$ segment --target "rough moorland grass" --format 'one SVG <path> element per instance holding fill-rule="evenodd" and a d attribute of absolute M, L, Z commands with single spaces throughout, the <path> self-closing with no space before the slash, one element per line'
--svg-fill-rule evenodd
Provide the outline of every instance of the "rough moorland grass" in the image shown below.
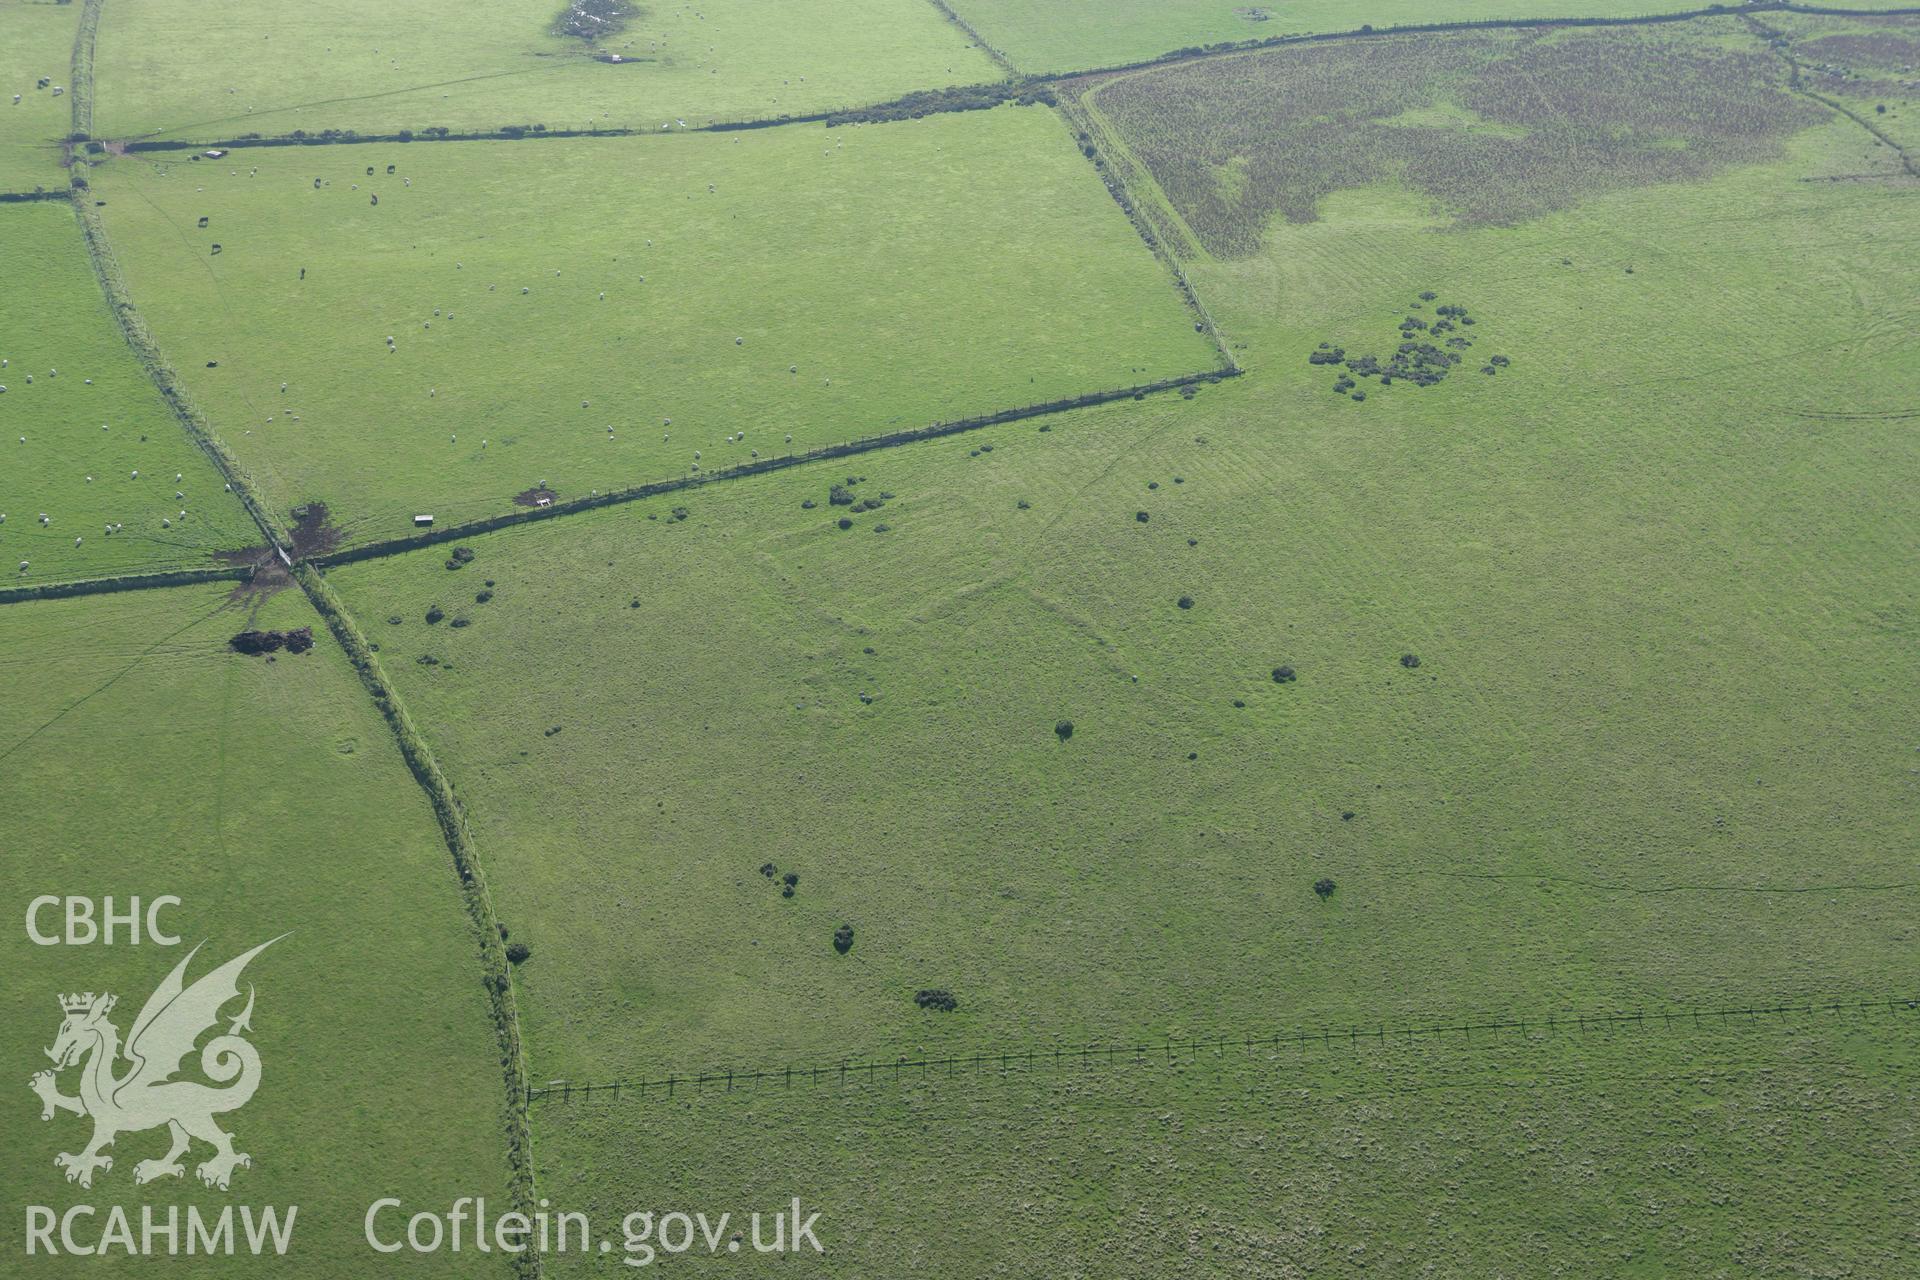
<path fill-rule="evenodd" d="M 16 1097 L 0 1191 L 11 1205 L 126 1204 L 138 1223 L 138 1205 L 299 1205 L 293 1251 L 275 1266 L 293 1276 L 334 1277 L 363 1272 L 369 1255 L 359 1224 L 367 1205 L 383 1194 L 443 1205 L 461 1193 L 504 1198 L 502 1083 L 474 939 L 434 817 L 341 654 L 298 592 L 255 604 L 229 600 L 224 588 L 189 588 L 0 607 L 0 837 L 7 849 L 0 882 L 17 915 L 5 941 L 6 1069 Z M 253 1158 L 226 1193 L 165 1182 L 134 1190 L 133 1164 L 164 1149 L 164 1132 L 126 1133 L 90 1192 L 67 1184 L 51 1158 L 84 1138 L 85 1122 L 67 1114 L 43 1125 L 25 1088 L 59 1022 L 58 992 L 113 990 L 122 1031 L 183 952 L 154 946 L 35 947 L 20 927 L 28 899 L 42 893 L 183 898 L 169 919 L 188 945 L 208 939 L 194 974 L 278 933 L 293 931 L 248 969 L 258 995 L 251 1026 L 265 1067 L 259 1094 L 225 1122 Z M 230 653 L 227 638 L 248 627 L 316 629 L 316 648 L 272 661 Z M 505 1274 L 470 1254 L 413 1261 L 438 1274 Z M 257 1275 L 258 1259 L 194 1260 L 194 1275 Z M 31 1266 L 52 1276 L 98 1272 L 101 1259 L 37 1259 Z"/>
<path fill-rule="evenodd" d="M 1895 16 L 1845 17 L 1786 14 L 1768 16 L 1765 26 L 1784 36 L 1784 48 L 1800 61 L 1804 85 L 1811 91 L 1842 102 L 1911 155 L 1920 157 L 1920 80 L 1920 18 Z"/>
<path fill-rule="evenodd" d="M 1188 47 L 1262 39 L 1291 34 L 1355 31 L 1367 23 L 1378 29 L 1399 25 L 1522 19 L 1618 18 L 1687 11 L 1709 7 L 1689 0 L 1476 0 L 1439 6 L 1408 0 L 1296 0 L 1267 4 L 1238 3 L 1234 0 L 952 0 L 955 9 L 1024 73 L 1062 72 L 1128 64 Z M 1902 0 L 1865 0 L 1852 8 L 1898 8 Z"/>
<path fill-rule="evenodd" d="M 664 501 L 477 539 L 457 571 L 443 549 L 340 569 L 331 578 L 380 635 L 384 659 L 468 803 L 503 915 L 536 951 L 522 973 L 535 1078 L 599 1079 L 647 1068 L 1037 1037 L 1066 1043 L 1311 1010 L 1363 1022 L 1425 1008 L 1506 1009 L 1745 998 L 1747 992 L 1883 985 L 1901 975 L 1915 881 L 1905 857 L 1915 590 L 1897 548 L 1913 518 L 1915 372 L 1900 362 L 1915 268 L 1905 251 L 1906 192 L 1792 180 L 1858 131 L 1841 124 L 1796 139 L 1788 157 L 1699 186 L 1620 193 L 1520 227 L 1451 233 L 1380 196 L 1289 234 L 1263 257 L 1202 273 L 1252 374 L 1197 396 L 1129 404 L 696 493 L 676 520 Z M 1428 287 L 1469 303 L 1511 367 L 1353 400 L 1331 397 L 1306 352 L 1394 320 Z M 931 986 L 955 992 L 957 1012 L 928 1015 L 910 997 Z M 851 471 L 853 499 L 893 494 L 878 511 L 830 504 Z M 792 899 L 757 869 L 800 873 Z M 857 936 L 845 958 L 830 943 L 843 921 Z M 1773 249 L 1806 245 L 1797 269 Z"/>
<path fill-rule="evenodd" d="M 69 131 L 71 101 L 69 80 L 72 48 L 80 7 L 0 0 L 0 194 L 63 187 L 61 141 Z M 42 76 L 51 81 L 45 89 L 36 86 Z M 55 85 L 67 91 L 56 97 L 52 91 Z"/>
<path fill-rule="evenodd" d="M 1769 155 L 1782 136 L 1826 117 L 1821 108 L 1787 91 L 1785 66 L 1729 18 L 1654 28 L 1582 30 L 1555 34 L 1476 33 L 1354 41 L 1208 60 L 1122 76 L 1093 90 L 1090 100 L 1118 132 L 1207 249 L 1220 257 L 1252 254 L 1272 217 L 1309 222 L 1326 194 L 1391 178 L 1405 182 L 1465 224 L 1511 224 L 1620 187 L 1696 179 L 1720 167 Z"/>
<path fill-rule="evenodd" d="M 1580 1034 L 1213 1053 L 1114 1066 L 910 1073 L 894 1081 L 720 1090 L 538 1104 L 541 1193 L 609 1220 L 634 1207 L 699 1202 L 712 1214 L 767 1212 L 801 1195 L 833 1267 L 846 1274 L 1281 1277 L 1312 1275 L 1718 1275 L 1901 1274 L 1915 1249 L 1911 1225 L 1883 1207 L 1920 1196 L 1913 1011 L 1758 1025 Z M 752 1263 L 698 1261 L 689 1270 L 724 1276 Z M 549 1259 L 550 1275 L 586 1271 L 578 1256 Z"/>
<path fill-rule="evenodd" d="M 214 565 L 213 553 L 258 541 L 257 531 L 205 455 L 191 444 L 117 333 L 89 266 L 73 211 L 65 202 L 0 205 L 0 360 L 0 447 L 0 585 L 33 584 L 125 573 Z"/>
<path fill-rule="evenodd" d="M 686 137 L 247 150 L 219 162 L 126 157 L 100 169 L 95 181 L 136 303 L 219 433 L 278 509 L 322 497 L 353 542 L 405 534 L 416 512 L 448 521 L 510 510 L 514 496 L 543 483 L 566 498 L 831 443 L 1214 367 L 1218 360 L 1167 276 L 1098 184 L 1051 111 L 1010 107 L 904 123 L 829 130 L 816 126 Z"/>
<path fill-rule="evenodd" d="M 368 133 L 437 126 L 471 130 L 540 122 L 554 128 L 642 127 L 807 113 L 893 98 L 910 90 L 998 79 L 998 69 L 924 0 L 749 0 L 721 5 L 647 4 L 618 37 L 593 45 L 552 31 L 563 0 L 419 0 L 400 6 L 377 0 L 318 0 L 289 11 L 233 0 L 200 4 L 187 22 L 169 0 L 109 0 L 99 37 L 97 131 L 106 137 L 159 134 L 193 138 L 347 129 Z M 615 53 L 625 65 L 596 60 Z"/>

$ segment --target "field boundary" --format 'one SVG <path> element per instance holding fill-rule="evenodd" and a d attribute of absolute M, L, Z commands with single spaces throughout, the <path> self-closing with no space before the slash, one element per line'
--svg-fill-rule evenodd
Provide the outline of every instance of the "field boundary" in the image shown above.
<path fill-rule="evenodd" d="M 43 188 L 30 192 L 0 192 L 0 204 L 66 200 L 70 198 L 68 191 L 60 188 L 50 189 Z"/>
<path fill-rule="evenodd" d="M 291 536 L 256 498 L 247 474 L 227 451 L 160 352 L 132 301 L 121 269 L 89 194 L 85 162 L 75 163 L 71 196 L 88 256 L 120 334 L 188 436 L 213 463 L 283 560 L 288 560 Z"/>
<path fill-rule="evenodd" d="M 733 1068 L 586 1084 L 558 1080 L 528 1090 L 527 1102 L 589 1100 L 596 1096 L 674 1098 L 676 1089 L 701 1091 L 718 1085 L 728 1091 L 749 1086 L 842 1084 L 849 1080 L 898 1081 L 908 1074 L 940 1070 L 956 1076 L 964 1070 L 976 1076 L 1009 1074 L 1015 1068 L 1094 1066 L 1128 1069 L 1178 1065 L 1182 1053 L 1191 1059 L 1204 1052 L 1313 1047 L 1334 1048 L 1393 1042 L 1420 1043 L 1454 1037 L 1470 1044 L 1477 1033 L 1485 1044 L 1503 1036 L 1594 1032 L 1608 1030 L 1689 1030 L 1797 1016 L 1914 1012 L 1920 1009 L 1920 997 L 1882 998 L 1718 1007 L 1708 1009 L 1567 1014 L 1474 1022 L 1434 1022 L 1393 1027 L 1324 1026 L 1311 1030 L 1247 1032 L 1203 1038 L 1173 1038 L 1149 1043 L 1118 1041 L 1074 1047 L 1002 1049 L 940 1057 L 855 1060 L 773 1068 Z"/>
<path fill-rule="evenodd" d="M 1001 411 L 747 462 L 692 475 L 654 481 L 533 508 L 524 508 L 425 532 L 366 544 L 308 558 L 302 562 L 325 568 L 404 553 L 509 527 L 694 489 L 707 485 L 959 434 L 991 426 L 1164 392 L 1239 376 L 1242 370 L 1230 367 Z"/>
<path fill-rule="evenodd" d="M 505 1086 L 499 1103 L 507 1149 L 508 1197 L 518 1211 L 531 1215 L 535 1200 L 530 1128 L 525 1107 L 525 1062 L 503 938 L 457 797 L 353 620 L 316 568 L 295 561 L 287 548 L 291 541 L 252 491 L 247 476 L 230 457 L 176 379 L 135 309 L 105 230 L 90 199 L 87 161 L 75 154 L 70 169 L 71 194 L 88 256 L 119 331 L 186 433 L 208 455 L 329 628 L 393 732 L 405 762 L 431 804 L 460 880 L 470 923 L 479 936 L 483 973 Z M 93 44 L 103 0 L 86 0 L 74 51 L 74 133 L 91 120 Z M 518 1275 L 536 1280 L 541 1270 L 538 1251 L 521 1251 L 509 1264 Z M 106 579 L 66 585 L 75 593 L 116 589 Z"/>
<path fill-rule="evenodd" d="M 1151 215 L 1121 169 L 1107 160 L 1109 153 L 1117 152 L 1125 158 L 1128 171 L 1145 169 L 1124 149 L 1097 115 L 1097 110 L 1087 99 L 1088 95 L 1070 90 L 1057 95 L 1056 110 L 1069 131 L 1078 131 L 1074 140 L 1108 192 L 1153 255 L 1169 273 L 1188 308 L 1199 317 L 1204 332 L 1212 341 L 1226 368 L 1237 374 L 1242 370 L 1230 346 L 1184 270 L 1163 229 L 1156 227 Z M 1150 185 L 1156 203 L 1165 202 L 1165 196 L 1148 171 L 1141 178 Z M 1178 220 L 1168 201 L 1169 216 Z M 1183 224 L 1178 229 L 1183 237 L 1186 233 Z"/>
<path fill-rule="evenodd" d="M 1010 77 L 1017 77 L 1020 73 L 1009 57 L 1001 50 L 985 39 L 983 35 L 944 0 L 928 0 L 932 7 L 938 11 L 945 20 L 965 34 L 997 65 L 1007 72 Z"/>
<path fill-rule="evenodd" d="M 220 581 L 251 582 L 255 572 L 254 566 L 238 565 L 116 575 L 0 588 L 0 605 L 36 600 L 192 585 Z"/>
<path fill-rule="evenodd" d="M 1792 0 L 1757 0 L 1753 3 L 1734 5 L 1711 5 L 1699 9 L 1629 16 L 1501 18 L 1374 27 L 1370 24 L 1344 31 L 1299 33 L 1177 49 L 1145 59 L 1070 72 L 1050 73 L 1040 78 L 1051 82 L 1100 77 L 1203 59 L 1311 43 L 1415 34 L 1442 34 L 1459 31 L 1541 28 L 1565 28 L 1654 25 L 1765 12 L 1790 12 L 1814 15 L 1874 17 L 1920 15 L 1920 7 L 1873 9 L 1830 8 L 1797 3 Z"/>
<path fill-rule="evenodd" d="M 1789 86 L 1792 91 L 1850 120 L 1882 144 L 1890 148 L 1899 159 L 1901 166 L 1909 177 L 1920 178 L 1920 168 L 1902 145 L 1865 117 L 1842 104 L 1806 87 L 1800 62 L 1793 50 L 1791 36 L 1760 21 L 1743 11 L 1739 16 L 1752 33 L 1785 62 L 1789 70 Z"/>
<path fill-rule="evenodd" d="M 1772 12 L 1849 17 L 1920 16 L 1920 7 L 1865 9 L 1817 7 L 1784 0 L 1758 0 L 1751 4 L 1715 6 L 1667 13 L 1612 17 L 1509 18 L 1359 27 L 1340 31 L 1300 33 L 1182 48 L 1126 63 L 1039 74 L 1010 73 L 1006 86 L 1030 91 L 1078 80 L 1090 80 L 1188 62 L 1312 43 L 1463 31 L 1651 25 Z M 458 132 L 439 126 L 398 129 L 392 133 L 362 134 L 349 130 L 296 131 L 280 135 L 248 134 L 213 140 L 165 139 L 152 134 L 119 142 L 118 149 L 128 152 L 184 151 L 260 147 L 395 143 L 658 136 L 661 131 L 629 127 L 581 130 L 553 129 L 529 124 Z M 943 89 L 923 90 L 868 105 L 803 113 L 718 120 L 665 133 L 733 132 L 802 124 L 875 119 L 874 113 L 910 102 L 924 103 L 923 115 L 977 109 L 978 105 L 952 90 L 989 86 L 948 86 Z M 91 106 L 89 94 L 87 126 L 82 142 L 91 138 Z M 981 40 L 981 47 L 993 56 L 992 47 Z M 943 0 L 930 0 L 945 10 Z"/>
<path fill-rule="evenodd" d="M 82 11 L 77 26 L 69 73 L 71 124 L 69 142 L 83 142 L 90 139 L 93 119 L 94 84 L 93 79 L 95 50 L 103 0 L 83 0 Z"/>
<path fill-rule="evenodd" d="M 410 772 L 428 798 L 461 881 L 463 902 L 480 941 L 483 979 L 500 1054 L 499 1061 L 506 1089 L 505 1123 L 508 1144 L 509 1196 L 522 1211 L 530 1208 L 534 1200 L 530 1128 L 524 1107 L 515 1104 L 528 1095 L 524 1048 L 519 1033 L 511 971 L 488 885 L 457 795 L 354 619 L 316 567 L 302 562 L 292 569 L 295 577 L 341 647 L 394 735 Z M 528 1276 L 538 1275 L 537 1254 L 525 1253 L 516 1258 L 516 1269 Z"/>

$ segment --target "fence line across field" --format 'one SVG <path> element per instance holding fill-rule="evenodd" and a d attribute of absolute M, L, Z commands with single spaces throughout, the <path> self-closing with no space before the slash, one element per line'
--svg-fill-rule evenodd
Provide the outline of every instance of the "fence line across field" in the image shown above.
<path fill-rule="evenodd" d="M 1783 1018 L 1795 1015 L 1920 1011 L 1920 998 L 1892 998 L 1688 1009 L 1559 1015 L 1489 1021 L 1339 1028 L 1127 1043 L 992 1051 L 964 1054 L 751 1069 L 735 1068 L 584 1084 L 558 1080 L 525 1089 L 525 1102 L 587 1100 L 597 1097 L 674 1097 L 676 1090 L 831 1084 L 898 1079 L 904 1074 L 934 1070 L 1007 1073 L 1014 1067 L 1080 1064 L 1115 1066 L 1175 1065 L 1182 1054 L 1319 1046 L 1327 1048 L 1459 1036 L 1470 1039 L 1474 1033 L 1585 1032 L 1622 1027 L 1667 1029 L 1731 1025 L 1737 1019 Z"/>

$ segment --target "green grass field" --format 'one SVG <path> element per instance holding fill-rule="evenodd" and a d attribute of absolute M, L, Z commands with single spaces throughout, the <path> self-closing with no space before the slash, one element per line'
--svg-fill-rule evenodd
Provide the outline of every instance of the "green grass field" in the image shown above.
<path fill-rule="evenodd" d="M 552 128 L 645 128 L 809 113 L 889 99 L 914 89 L 997 80 L 998 68 L 924 0 L 768 0 L 707 6 L 682 3 L 647 5 L 622 34 L 594 45 L 550 31 L 564 0 L 428 0 L 398 6 L 374 0 L 320 0 L 290 14 L 237 0 L 197 4 L 190 22 L 168 0 L 112 0 L 106 5 L 99 42 L 97 129 L 102 137 L 165 135 L 192 139 L 344 129 L 374 134 L 438 126 L 464 130 L 541 122 Z M 623 66 L 595 60 L 621 54 Z"/>
<path fill-rule="evenodd" d="M 1269 4 L 1237 3 L 1233 0 L 952 0 L 953 8 L 1023 73 L 1058 73 L 1129 64 L 1190 47 L 1274 38 L 1288 35 L 1352 31 L 1369 24 L 1377 29 L 1408 25 L 1496 20 L 1631 17 L 1704 9 L 1708 5 L 1676 0 L 1469 0 L 1438 6 L 1410 0 L 1298 0 Z M 1898 0 L 1863 0 L 1854 9 L 1898 8 Z"/>
<path fill-rule="evenodd" d="M 1912 520 L 1912 267 L 1903 245 L 1910 190 L 1794 181 L 1866 145 L 1850 123 L 1797 135 L 1779 160 L 1696 185 L 1626 191 L 1515 227 L 1449 232 L 1418 202 L 1380 190 L 1333 198 L 1318 223 L 1277 226 L 1259 257 L 1194 270 L 1250 375 L 1197 396 L 1123 404 L 696 493 L 682 522 L 649 503 L 473 540 L 473 563 L 449 572 L 443 549 L 351 566 L 330 575 L 381 640 L 383 661 L 463 792 L 503 917 L 534 950 L 519 976 L 534 1078 L 583 1080 L 1016 1044 L 1064 1045 L 1295 1021 L 1392 1024 L 1434 1009 L 1489 1015 L 1732 1003 L 1906 984 L 1911 960 L 1909 652 L 1916 598 L 1896 548 Z M 1512 360 L 1503 373 L 1335 398 L 1305 357 L 1322 341 L 1382 340 L 1423 288 L 1472 304 L 1475 342 Z M 946 1197 L 893 1192 L 898 1165 L 864 1159 L 829 1176 L 852 1212 L 881 1214 L 901 1246 Z M 606 1173 L 609 1199 L 664 1185 L 690 1197 L 748 1174 L 701 1149 L 641 1174 Z M 746 1168 L 763 1189 L 816 1143 L 852 1159 L 864 1151 L 838 1128 L 802 1131 Z M 577 1189 L 602 1176 L 575 1134 L 541 1146 L 543 1176 Z M 892 499 L 841 532 L 823 499 L 849 471 Z M 1011 1228 L 1006 1257 L 1032 1257 L 1056 1218 L 1039 1208 Z M 1397 1210 L 1367 1198 L 1354 1231 L 1398 1248 Z M 1498 1269 L 1507 1244 L 1454 1243 L 1464 1270 Z M 926 987 L 952 990 L 954 1014 L 914 1007 Z M 758 866 L 800 874 L 791 900 Z M 887 1144 L 928 1141 L 875 1123 Z"/>
<path fill-rule="evenodd" d="M 123 158 L 95 172 L 115 247 L 148 322 L 229 447 L 279 509 L 323 498 L 351 542 L 399 536 L 422 511 L 445 522 L 511 510 L 514 496 L 543 483 L 566 498 L 945 420 L 1209 369 L 1219 361 L 1167 276 L 1096 181 L 1052 112 L 1011 107 L 908 123 L 835 129 L 796 126 L 731 135 L 544 143 L 462 143 L 242 151 L 220 162 Z"/>
<path fill-rule="evenodd" d="M 0 205 L 0 312 L 12 320 L 0 334 L 0 386 L 0 514 L 0 585 L 44 583 L 113 574 L 214 565 L 213 553 L 256 544 L 260 536 L 205 455 L 194 447 L 119 336 L 89 265 L 74 213 L 65 203 Z"/>
<path fill-rule="evenodd" d="M 504 1194 L 502 1083 L 472 936 L 449 858 L 430 809 L 344 659 L 298 593 L 236 603 L 218 586 L 10 605 L 0 610 L 0 826 L 9 855 L 0 874 L 15 920 L 5 942 L 11 1100 L 7 1160 L 0 1191 L 11 1205 L 134 1204 L 194 1204 L 213 1214 L 225 1203 L 299 1205 L 294 1250 L 279 1273 L 332 1278 L 365 1268 L 360 1215 L 380 1195 L 444 1204 L 455 1194 Z M 66 1183 L 51 1157 L 85 1142 L 86 1121 L 64 1113 L 44 1125 L 25 1082 L 60 1025 L 59 992 L 114 990 L 121 1032 L 188 947 L 209 940 L 190 976 L 290 930 L 246 971 L 258 992 L 252 1025 L 264 1068 L 259 1094 L 225 1123 L 255 1162 L 235 1172 L 231 1195 L 185 1180 L 133 1190 L 133 1165 L 165 1151 L 165 1132 L 125 1133 L 89 1193 Z M 183 946 L 32 946 L 19 924 L 29 898 L 47 892 L 88 897 L 177 894 L 184 902 L 162 919 L 182 936 Z M 227 638 L 247 626 L 319 628 L 313 651 L 272 661 L 230 653 Z M 97 1274 L 102 1260 L 38 1257 L 21 1264 L 35 1275 Z M 252 1275 L 257 1261 L 193 1259 L 193 1275 Z M 488 1274 L 471 1254 L 439 1259 L 439 1274 Z"/>
<path fill-rule="evenodd" d="M 319 0 L 297 10 L 103 0 L 95 115 L 101 138 L 593 124 L 646 136 L 239 147 L 220 157 L 104 148 L 84 174 L 137 329 L 235 463 L 223 477 L 192 446 L 117 333 L 66 203 L 0 205 L 0 561 L 30 582 L 196 564 L 259 539 L 227 481 L 278 519 L 324 502 L 291 551 L 374 550 L 268 594 L 215 585 L 0 604 L 0 877 L 16 913 L 37 893 L 180 895 L 179 931 L 219 958 L 291 929 L 253 968 L 262 1095 L 230 1121 L 254 1159 L 229 1192 L 131 1179 L 161 1135 L 125 1135 L 93 1189 L 66 1184 L 52 1157 L 82 1144 L 79 1117 L 42 1125 L 27 1085 L 59 1023 L 54 992 L 112 988 L 127 1022 L 178 952 L 7 944 L 8 1205 L 300 1205 L 296 1277 L 406 1270 L 537 1279 L 496 1255 L 376 1256 L 360 1233 L 374 1198 L 439 1212 L 470 1194 L 589 1214 L 606 1252 L 547 1256 L 537 1273 L 763 1273 L 745 1216 L 803 1201 L 828 1252 L 784 1261 L 837 1277 L 1902 1277 L 1920 1260 L 1915 977 L 1920 335 L 1911 18 L 1767 11 L 1641 26 L 1332 40 L 1020 87 L 1042 101 L 891 123 L 693 132 L 704 121 L 853 106 L 1003 74 L 927 0 L 701 4 Z M 1626 15 L 1622 0 L 1344 5 L 948 0 L 1020 72 L 1103 67 L 1188 45 L 1413 22 Z M 1240 376 L 703 484 L 399 553 L 419 512 L 447 525 L 909 429 L 1220 368 L 1216 330 Z M 625 1253 L 623 1216 L 731 1213 L 715 1259 Z M 238 631 L 316 628 L 312 652 L 241 656 Z"/>
<path fill-rule="evenodd" d="M 0 0 L 0 194 L 64 187 L 61 144 L 71 124 L 70 71 L 73 42 L 81 6 L 48 4 L 39 0 Z M 42 77 L 50 80 L 46 88 L 37 87 Z M 58 97 L 52 91 L 57 85 L 64 92 Z"/>

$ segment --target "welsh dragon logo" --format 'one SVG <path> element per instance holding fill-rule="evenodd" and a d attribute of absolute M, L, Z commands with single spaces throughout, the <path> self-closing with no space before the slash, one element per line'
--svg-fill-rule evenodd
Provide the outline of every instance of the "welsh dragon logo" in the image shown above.
<path fill-rule="evenodd" d="M 259 1054 L 243 1034 L 249 1031 L 255 996 L 249 983 L 245 1007 L 200 1050 L 200 1070 L 219 1087 L 174 1078 L 202 1035 L 220 1022 L 220 1009 L 240 995 L 238 980 L 245 966 L 279 937 L 251 949 L 186 986 L 186 969 L 201 947 L 196 945 L 147 999 L 122 1046 L 119 1029 L 109 1019 L 117 997 L 89 992 L 59 997 L 64 1017 L 54 1044 L 45 1052 L 56 1066 L 33 1075 L 29 1087 L 41 1098 L 43 1122 L 60 1110 L 92 1118 L 95 1131 L 83 1151 L 55 1156 L 68 1181 L 90 1188 L 95 1171 L 111 1171 L 113 1160 L 102 1153 L 120 1134 L 167 1126 L 172 1141 L 163 1158 L 140 1160 L 133 1169 L 136 1184 L 185 1175 L 182 1160 L 194 1138 L 213 1147 L 213 1154 L 195 1169 L 205 1185 L 227 1190 L 234 1168 L 251 1165 L 251 1156 L 235 1149 L 232 1135 L 221 1129 L 213 1117 L 239 1109 L 253 1097 L 262 1076 Z M 77 1097 L 59 1093 L 55 1073 L 77 1065 L 81 1068 Z M 117 1076 L 114 1067 L 122 1055 L 132 1066 Z"/>

